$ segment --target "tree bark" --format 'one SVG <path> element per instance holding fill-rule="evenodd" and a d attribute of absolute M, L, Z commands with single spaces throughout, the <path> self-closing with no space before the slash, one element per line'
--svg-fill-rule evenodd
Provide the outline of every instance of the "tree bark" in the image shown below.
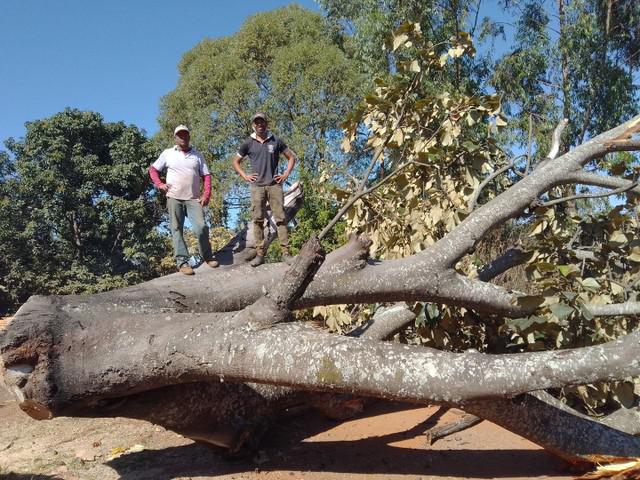
<path fill-rule="evenodd" d="M 443 303 L 506 316 L 521 316 L 533 311 L 519 304 L 519 295 L 486 282 L 461 275 L 453 267 L 487 232 L 528 208 L 543 193 L 556 186 L 574 181 L 576 172 L 593 159 L 612 151 L 639 150 L 640 144 L 629 137 L 640 128 L 639 116 L 538 168 L 507 191 L 478 208 L 448 234 L 423 252 L 400 260 L 377 262 L 368 260 L 369 240 L 354 236 L 347 245 L 326 257 L 313 238 L 290 268 L 282 264 L 264 265 L 254 269 L 235 261 L 245 252 L 230 248 L 231 261 L 219 269 L 200 268 L 194 278 L 176 274 L 117 291 L 90 296 L 31 297 L 0 336 L 0 372 L 4 382 L 15 395 L 22 410 L 39 420 L 58 415 L 123 415 L 155 421 L 195 438 L 234 448 L 243 443 L 242 434 L 261 429 L 261 421 L 289 403 L 301 401 L 290 389 L 371 396 L 387 399 L 461 406 L 471 413 L 493 421 L 536 442 L 573 462 L 606 457 L 640 456 L 640 446 L 634 436 L 585 419 L 543 401 L 527 392 L 640 375 L 640 331 L 608 343 L 579 349 L 492 356 L 475 352 L 452 353 L 421 347 L 380 342 L 383 333 L 368 325 L 361 338 L 332 335 L 293 321 L 292 309 L 339 303 L 377 303 L 415 300 Z M 390 334 L 414 319 L 401 308 L 387 310 L 387 318 L 404 317 L 383 332 Z M 588 438 L 595 432 L 602 440 Z"/>

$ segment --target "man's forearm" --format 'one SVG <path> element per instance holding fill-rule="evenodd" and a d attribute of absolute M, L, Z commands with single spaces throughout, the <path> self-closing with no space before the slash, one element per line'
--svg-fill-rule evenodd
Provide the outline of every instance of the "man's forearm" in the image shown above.
<path fill-rule="evenodd" d="M 285 155 L 288 161 L 286 172 L 288 176 L 293 170 L 295 166 L 297 158 L 296 154 L 291 150 L 288 150 L 288 151 Z"/>
<path fill-rule="evenodd" d="M 160 179 L 160 175 L 157 169 L 156 169 L 152 166 L 150 166 L 148 170 L 151 179 L 154 184 L 157 188 L 161 188 L 163 184 L 162 180 Z"/>
<path fill-rule="evenodd" d="M 211 175 L 206 175 L 202 178 L 204 178 L 203 195 L 204 199 L 207 200 L 210 198 L 211 192 Z"/>
<path fill-rule="evenodd" d="M 240 177 L 247 181 L 251 181 L 250 177 L 245 173 L 240 164 L 240 162 L 244 159 L 241 157 L 234 157 L 232 164 L 234 169 L 238 174 Z"/>

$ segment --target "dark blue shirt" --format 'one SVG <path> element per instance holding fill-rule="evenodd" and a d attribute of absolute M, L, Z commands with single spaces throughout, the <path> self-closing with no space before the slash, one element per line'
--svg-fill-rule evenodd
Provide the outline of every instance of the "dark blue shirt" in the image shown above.
<path fill-rule="evenodd" d="M 277 170 L 280 154 L 288 149 L 287 145 L 279 138 L 268 132 L 267 140 L 262 143 L 255 138 L 255 134 L 250 137 L 242 143 L 238 149 L 238 154 L 242 157 L 248 157 L 251 163 L 252 173 L 257 174 L 257 178 L 254 184 L 260 186 L 266 186 L 275 184 L 273 177 L 278 174 Z"/>

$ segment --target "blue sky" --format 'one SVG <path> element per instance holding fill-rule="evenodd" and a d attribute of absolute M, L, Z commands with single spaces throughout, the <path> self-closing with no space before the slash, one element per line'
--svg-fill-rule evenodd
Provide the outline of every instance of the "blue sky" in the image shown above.
<path fill-rule="evenodd" d="M 177 65 L 182 55 L 207 36 L 213 38 L 234 34 L 249 15 L 292 3 L 285 0 L 238 1 L 198 0 L 169 1 L 157 0 L 3 0 L 0 13 L 0 142 L 11 136 L 18 138 L 25 135 L 25 122 L 50 116 L 68 107 L 100 112 L 107 121 L 122 121 L 140 126 L 151 136 L 158 130 L 159 98 L 174 89 L 178 78 Z M 299 0 L 292 2 L 311 9 L 320 10 L 314 0 Z"/>

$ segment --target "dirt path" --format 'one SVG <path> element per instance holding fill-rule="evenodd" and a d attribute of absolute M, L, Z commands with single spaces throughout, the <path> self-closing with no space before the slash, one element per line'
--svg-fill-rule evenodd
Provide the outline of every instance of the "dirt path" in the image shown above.
<path fill-rule="evenodd" d="M 0 478 L 4 480 L 93 479 L 158 480 L 199 479 L 296 480 L 370 479 L 427 480 L 489 479 L 520 480 L 549 478 L 563 480 L 572 478 L 563 463 L 529 442 L 487 422 L 427 446 L 418 426 L 435 411 L 436 407 L 419 408 L 404 405 L 374 404 L 358 419 L 343 423 L 327 420 L 311 412 L 286 420 L 268 433 L 261 450 L 254 457 L 241 460 L 228 460 L 212 450 L 145 422 L 122 419 L 79 419 L 61 418 L 37 423 L 22 413 L 4 391 L 0 389 Z M 441 422 L 450 421 L 460 414 L 454 411 L 446 414 Z"/>

